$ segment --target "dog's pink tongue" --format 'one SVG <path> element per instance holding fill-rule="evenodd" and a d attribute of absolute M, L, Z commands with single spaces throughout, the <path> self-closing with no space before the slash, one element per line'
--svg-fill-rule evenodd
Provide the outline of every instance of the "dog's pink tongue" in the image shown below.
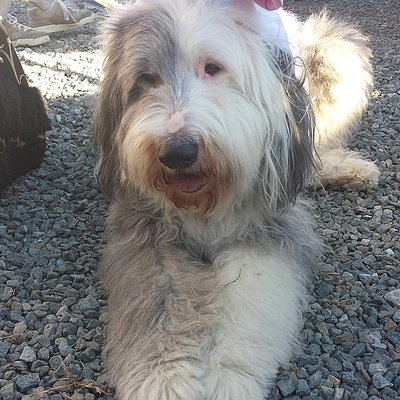
<path fill-rule="evenodd" d="M 192 192 L 196 192 L 203 184 L 203 180 L 201 177 L 189 176 L 183 176 L 181 177 L 175 177 L 173 180 L 173 186 L 180 190 L 181 191 L 190 193 Z"/>
<path fill-rule="evenodd" d="M 270 11 L 275 10 L 279 8 L 283 5 L 283 0 L 254 0 L 258 5 Z"/>

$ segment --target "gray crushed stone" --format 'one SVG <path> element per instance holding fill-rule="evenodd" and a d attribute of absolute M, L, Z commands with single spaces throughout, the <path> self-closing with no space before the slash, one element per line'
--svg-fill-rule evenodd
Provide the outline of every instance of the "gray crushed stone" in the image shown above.
<path fill-rule="evenodd" d="M 94 157 L 91 145 L 91 95 L 96 91 L 101 65 L 101 55 L 97 39 L 99 23 L 104 18 L 99 14 L 98 21 L 75 32 L 53 35 L 49 43 L 36 48 L 17 50 L 28 76 L 46 98 L 53 129 L 49 134 L 45 161 L 39 169 L 15 182 L 0 198 L 0 398 L 4 400 L 60 400 L 69 398 L 77 400 L 112 399 L 112 390 L 106 386 L 101 355 L 103 322 L 101 316 L 106 301 L 96 277 L 106 211 L 106 203 L 93 178 Z M 361 125 L 351 140 L 350 147 L 375 160 L 382 173 L 378 188 L 362 192 L 342 190 L 317 190 L 304 193 L 315 205 L 319 233 L 327 246 L 305 312 L 301 339 L 302 345 L 288 364 L 282 367 L 270 396 L 270 400 L 391 400 L 400 398 L 400 288 L 399 284 L 400 154 L 400 40 L 398 0 L 374 1 L 346 0 L 288 0 L 285 6 L 304 17 L 327 6 L 333 14 L 357 24 L 369 37 L 374 56 L 375 87 L 372 99 Z M 26 5 L 22 2 L 13 9 L 21 21 L 26 17 Z"/>

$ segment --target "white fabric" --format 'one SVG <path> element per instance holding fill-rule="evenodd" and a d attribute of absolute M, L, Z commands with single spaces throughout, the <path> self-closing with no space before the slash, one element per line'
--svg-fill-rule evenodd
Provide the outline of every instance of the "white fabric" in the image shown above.
<path fill-rule="evenodd" d="M 256 14 L 256 18 L 255 23 L 257 28 L 264 34 L 266 39 L 270 42 L 271 41 L 280 49 L 284 51 L 289 54 L 293 53 L 292 52 L 289 43 L 288 36 L 281 17 L 281 10 L 269 11 L 264 9 L 256 4 L 255 3 Z"/>
<path fill-rule="evenodd" d="M 263 34 L 267 42 L 272 43 L 277 47 L 289 54 L 291 54 L 291 50 L 289 45 L 288 38 L 281 16 L 282 9 L 271 11 L 266 10 L 258 5 L 252 0 L 215 0 L 215 4 L 219 4 L 232 7 L 232 9 L 237 9 L 241 19 L 247 24 Z"/>

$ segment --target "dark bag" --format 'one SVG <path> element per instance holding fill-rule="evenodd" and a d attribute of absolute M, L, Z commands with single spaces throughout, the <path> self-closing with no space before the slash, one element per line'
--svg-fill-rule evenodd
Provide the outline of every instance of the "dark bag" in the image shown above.
<path fill-rule="evenodd" d="M 33 169 L 39 167 L 43 159 L 46 145 L 45 138 L 45 133 L 51 126 L 41 94 L 37 89 L 28 85 L 22 66 L 10 41 L 0 23 L 0 192 L 6 188 L 13 180 Z"/>

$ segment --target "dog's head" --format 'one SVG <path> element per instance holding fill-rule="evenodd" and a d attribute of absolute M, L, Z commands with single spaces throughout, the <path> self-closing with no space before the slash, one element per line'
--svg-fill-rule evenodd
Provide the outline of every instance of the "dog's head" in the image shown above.
<path fill-rule="evenodd" d="M 312 125 L 305 92 L 293 77 L 286 76 L 279 64 L 276 51 L 257 30 L 247 24 L 234 4 L 234 0 L 224 2 L 179 0 L 175 1 L 143 0 L 111 16 L 105 28 L 106 52 L 103 81 L 101 85 L 95 119 L 94 138 L 98 153 L 97 173 L 104 190 L 111 196 L 126 196 L 134 192 L 154 201 L 160 207 L 173 207 L 192 210 L 205 215 L 217 210 L 219 205 L 225 205 L 258 199 L 272 215 L 279 211 L 294 199 L 312 165 Z"/>

